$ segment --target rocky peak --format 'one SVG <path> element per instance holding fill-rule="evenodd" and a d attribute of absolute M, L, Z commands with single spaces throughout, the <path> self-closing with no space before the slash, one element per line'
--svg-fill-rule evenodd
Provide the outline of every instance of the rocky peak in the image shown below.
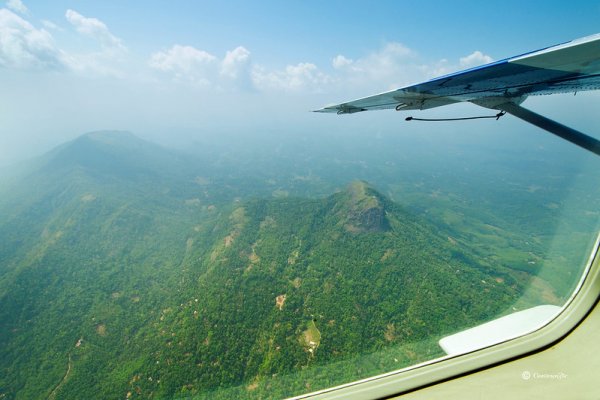
<path fill-rule="evenodd" d="M 356 181 L 351 183 L 342 195 L 344 200 L 340 211 L 344 213 L 344 227 L 347 231 L 355 233 L 368 232 L 381 232 L 389 230 L 389 223 L 387 219 L 382 195 L 377 192 L 364 181 Z"/>

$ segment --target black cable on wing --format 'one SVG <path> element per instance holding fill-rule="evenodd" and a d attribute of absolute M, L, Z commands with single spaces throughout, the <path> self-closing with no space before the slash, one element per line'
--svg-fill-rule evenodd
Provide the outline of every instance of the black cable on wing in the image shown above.
<path fill-rule="evenodd" d="M 483 119 L 487 119 L 494 118 L 497 120 L 506 114 L 506 112 L 502 111 L 497 114 L 492 116 L 477 116 L 473 117 L 451 118 L 433 119 L 421 118 L 417 118 L 410 116 L 405 118 L 406 121 L 413 121 L 411 120 L 418 121 L 434 122 L 447 121 L 455 121 L 466 120 Z"/>

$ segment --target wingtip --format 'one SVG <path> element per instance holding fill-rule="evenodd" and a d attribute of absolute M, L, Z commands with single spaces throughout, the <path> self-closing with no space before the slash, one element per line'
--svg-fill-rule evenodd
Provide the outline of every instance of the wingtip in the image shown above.
<path fill-rule="evenodd" d="M 323 113 L 335 113 L 339 111 L 337 109 L 333 109 L 325 107 L 326 108 L 324 108 L 313 110 L 310 112 Z"/>

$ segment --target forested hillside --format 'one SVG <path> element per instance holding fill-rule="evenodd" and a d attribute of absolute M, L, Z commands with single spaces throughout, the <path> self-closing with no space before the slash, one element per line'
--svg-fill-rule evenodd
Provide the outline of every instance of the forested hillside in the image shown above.
<path fill-rule="evenodd" d="M 156 398 L 193 397 L 204 398 L 276 398 L 306 392 L 406 366 L 443 355 L 437 343 L 441 337 L 505 313 L 518 300 L 533 278 L 525 268 L 510 268 L 502 257 L 482 257 L 482 247 L 459 239 L 450 228 L 402 207 L 365 181 L 352 181 L 326 196 L 266 196 L 258 183 L 235 184 L 240 179 L 210 160 L 174 152 L 124 133 L 106 132 L 85 135 L 52 151 L 25 169 L 12 184 L 6 186 L 0 208 L 0 399 Z"/>

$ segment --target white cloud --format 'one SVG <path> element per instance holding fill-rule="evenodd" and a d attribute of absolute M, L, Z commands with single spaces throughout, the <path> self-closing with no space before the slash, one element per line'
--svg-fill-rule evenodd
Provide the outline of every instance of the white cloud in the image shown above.
<path fill-rule="evenodd" d="M 125 47 L 122 43 L 122 41 L 111 33 L 106 25 L 101 21 L 95 18 L 88 18 L 71 9 L 68 9 L 65 14 L 66 19 L 75 27 L 77 31 L 83 34 L 94 38 L 100 42 L 103 47 L 108 48 L 113 48 L 125 50 Z"/>
<path fill-rule="evenodd" d="M 153 53 L 147 63 L 151 68 L 169 74 L 177 81 L 194 83 L 218 89 L 255 89 L 260 91 L 301 93 L 344 90 L 344 92 L 365 93 L 381 90 L 389 90 L 452 72 L 470 65 L 491 61 L 490 57 L 478 51 L 453 63 L 445 59 L 435 62 L 424 62 L 417 52 L 400 43 L 392 42 L 386 44 L 376 51 L 369 53 L 362 57 L 351 59 L 339 53 L 331 59 L 331 69 L 327 72 L 312 62 L 307 61 L 288 65 L 281 69 L 273 69 L 263 65 L 254 64 L 249 50 L 242 46 L 226 52 L 223 59 L 193 46 L 174 45 L 169 49 Z"/>
<path fill-rule="evenodd" d="M 489 56 L 484 54 L 480 51 L 476 51 L 471 54 L 467 56 L 460 58 L 460 66 L 464 68 L 470 68 L 489 63 L 490 63 L 494 60 Z"/>
<path fill-rule="evenodd" d="M 253 87 L 250 74 L 252 67 L 250 53 L 245 47 L 239 46 L 227 52 L 222 60 L 217 57 L 203 50 L 191 46 L 175 44 L 168 50 L 153 53 L 147 64 L 152 68 L 172 75 L 176 81 L 190 82 L 204 86 L 211 86 L 220 90 L 233 88 L 248 89 Z"/>
<path fill-rule="evenodd" d="M 336 56 L 333 60 L 332 64 L 337 73 L 335 82 L 347 87 L 351 87 L 354 92 L 386 90 L 402 86 L 423 78 L 422 65 L 419 61 L 417 55 L 414 51 L 400 43 L 392 42 L 384 45 L 381 49 L 354 60 L 350 60 L 342 55 Z"/>
<path fill-rule="evenodd" d="M 220 71 L 220 81 L 219 83 L 222 88 L 234 89 L 253 90 L 254 86 L 251 76 L 252 67 L 251 58 L 251 52 L 242 46 L 239 46 L 231 51 L 227 51 L 225 57 L 221 62 Z"/>
<path fill-rule="evenodd" d="M 7 68 L 24 69 L 60 69 L 64 67 L 66 62 L 66 55 L 55 46 L 52 35 L 44 29 L 37 29 L 27 21 L 7 9 L 0 9 L 0 66 Z"/>
<path fill-rule="evenodd" d="M 399 43 L 393 42 L 385 45 L 381 50 L 371 54 L 364 58 L 357 61 L 354 65 L 354 69 L 359 72 L 366 73 L 372 76 L 377 76 L 384 78 L 400 73 L 409 65 L 414 64 L 415 60 L 415 54 L 412 50 Z"/>
<path fill-rule="evenodd" d="M 21 14 L 26 14 L 29 12 L 28 11 L 27 7 L 23 4 L 21 0 L 9 0 L 6 2 L 6 6 L 10 9 Z"/>
<path fill-rule="evenodd" d="M 267 71 L 263 68 L 258 67 L 253 70 L 252 76 L 254 84 L 258 89 L 265 90 L 306 91 L 320 91 L 324 85 L 331 83 L 332 78 L 320 71 L 315 64 L 306 62 L 293 65 L 288 65 L 284 70 L 278 71 Z"/>
<path fill-rule="evenodd" d="M 151 55 L 149 62 L 149 66 L 160 71 L 173 73 L 177 80 L 185 80 L 203 84 L 210 84 L 214 77 L 217 66 L 217 58 L 211 54 L 205 51 L 197 49 L 192 46 L 175 45 L 166 51 L 157 52 Z"/>
<path fill-rule="evenodd" d="M 332 59 L 332 66 L 336 69 L 340 69 L 352 64 L 353 60 L 347 58 L 342 55 L 338 55 Z"/>
<path fill-rule="evenodd" d="M 123 71 L 125 66 L 124 61 L 127 54 L 127 49 L 124 45 L 121 39 L 112 34 L 108 28 L 103 22 L 96 18 L 86 17 L 74 10 L 68 9 L 65 14 L 65 18 L 80 34 L 88 36 L 98 41 L 101 47 L 100 51 L 90 51 L 78 54 L 71 54 L 69 58 L 69 64 L 72 70 L 85 74 L 112 76 L 120 78 L 126 75 Z"/>
<path fill-rule="evenodd" d="M 70 54 L 62 50 L 55 45 L 53 36 L 45 29 L 38 29 L 18 15 L 7 9 L 0 9 L 0 66 L 13 69 L 61 70 L 68 70 L 84 74 L 122 76 L 122 72 L 117 69 L 120 54 L 123 48 L 120 41 L 116 42 L 120 47 L 103 47 L 102 51 L 77 54 Z M 42 21 L 43 26 L 53 29 L 61 29 L 49 21 Z"/>
<path fill-rule="evenodd" d="M 347 93 L 366 93 L 393 89 L 447 73 L 459 68 L 457 60 L 453 63 L 443 60 L 436 62 L 424 62 L 417 52 L 398 42 L 385 43 L 380 49 L 354 59 L 338 54 L 332 58 L 329 70 L 320 68 L 316 63 L 307 60 L 278 69 L 255 63 L 249 50 L 242 45 L 230 50 L 222 57 L 217 56 L 196 47 L 176 44 L 167 49 L 152 53 L 148 60 L 149 67 L 161 72 L 179 82 L 187 82 L 218 90 L 242 89 L 276 92 L 312 93 L 326 91 L 343 91 Z M 489 57 L 480 52 L 464 58 L 463 63 L 473 63 L 479 61 L 487 61 Z"/>
<path fill-rule="evenodd" d="M 242 46 L 238 46 L 237 48 L 231 51 L 227 51 L 226 55 L 221 64 L 221 74 L 230 78 L 235 79 L 239 77 L 243 74 L 247 72 L 249 66 L 250 60 L 250 52 Z"/>

